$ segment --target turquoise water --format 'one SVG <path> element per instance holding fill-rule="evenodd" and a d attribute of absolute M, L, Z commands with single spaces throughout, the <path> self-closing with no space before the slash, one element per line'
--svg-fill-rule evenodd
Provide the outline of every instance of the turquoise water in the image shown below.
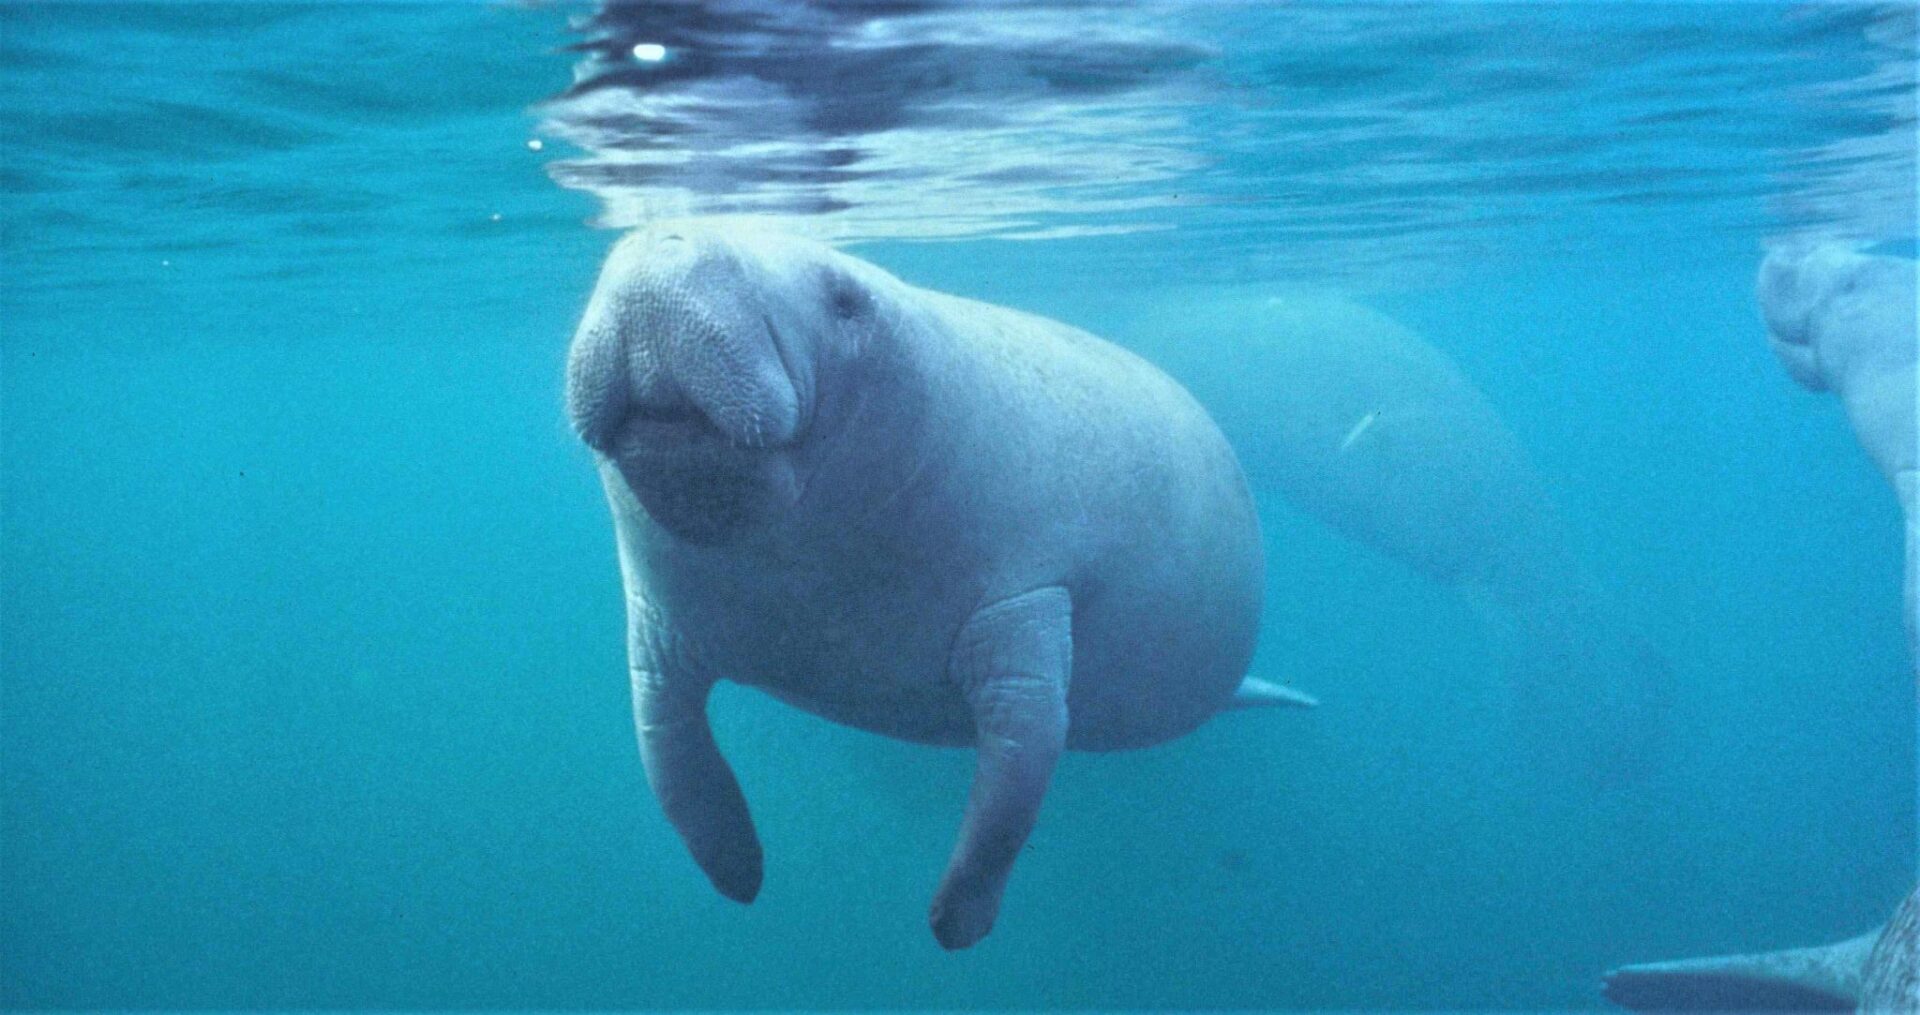
<path fill-rule="evenodd" d="M 1912 885 L 1915 849 L 1913 671 L 1901 630 L 1901 513 L 1832 399 L 1796 388 L 1768 353 L 1752 285 L 1767 242 L 1826 235 L 1913 251 L 1913 8 L 1760 4 L 1004 7 L 999 21 L 942 4 L 826 5 L 776 17 L 754 4 L 678 7 L 577 30 L 573 6 L 8 3 L 0 7 L 0 257 L 0 1003 L 10 1007 L 1596 1008 L 1598 973 L 1620 962 L 1831 941 L 1874 926 Z M 1256 668 L 1314 691 L 1317 711 L 1228 715 L 1172 745 L 1065 759 L 992 936 L 968 953 L 944 954 L 925 932 L 925 907 L 957 825 L 971 758 L 840 729 L 735 686 L 715 694 L 715 727 L 752 800 L 768 858 L 766 890 L 745 910 L 714 895 L 650 800 L 633 746 L 612 538 L 590 455 L 569 432 L 560 391 L 566 346 L 614 227 L 662 213 L 773 213 L 921 285 L 1041 312 L 1142 349 L 1203 395 L 1242 450 L 1268 542 L 1268 598 Z M 1609 779 L 1541 757 L 1513 710 L 1503 644 L 1464 598 L 1288 504 L 1260 447 L 1262 400 L 1220 307 L 1273 294 L 1335 289 L 1390 315 L 1456 361 L 1524 444 L 1602 601 L 1599 624 L 1656 645 L 1672 667 L 1664 731 Z M 669 50 L 653 70 L 620 54 L 652 37 Z M 1591 689 L 1569 681 L 1552 703 L 1576 709 Z"/>

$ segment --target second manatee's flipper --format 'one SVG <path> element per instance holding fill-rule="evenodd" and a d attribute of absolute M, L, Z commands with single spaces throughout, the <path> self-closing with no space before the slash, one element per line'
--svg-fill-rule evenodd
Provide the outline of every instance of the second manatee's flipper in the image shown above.
<path fill-rule="evenodd" d="M 1249 676 L 1243 680 L 1226 706 L 1229 709 L 1238 709 L 1279 706 L 1302 708 L 1316 707 L 1321 703 L 1313 696 L 1276 683 Z"/>
<path fill-rule="evenodd" d="M 743 903 L 751 903 L 761 887 L 763 868 L 762 850 L 739 784 L 715 743 L 705 709 L 713 682 L 675 667 L 672 653 L 664 650 L 667 634 L 653 627 L 646 608 L 629 597 L 629 654 L 634 713 L 646 778 L 664 812 L 716 889 L 725 897 Z"/>
<path fill-rule="evenodd" d="M 978 610 L 961 629 L 948 660 L 948 677 L 959 687 L 971 709 L 977 732 L 976 769 L 959 837 L 930 909 L 930 924 L 937 941 L 947 949 L 967 948 L 986 935 L 993 925 L 1011 868 L 1035 823 L 1050 778 L 1065 743 L 1068 722 L 1067 694 L 1071 665 L 1071 603 L 1064 589 L 1048 587 L 997 602 Z"/>
<path fill-rule="evenodd" d="M 1627 966 L 1607 972 L 1602 993 L 1615 1004 L 1637 1011 L 1853 1011 L 1859 1001 L 1863 967 L 1879 935 L 1878 931 L 1835 944 L 1758 954 L 1725 956 Z"/>
<path fill-rule="evenodd" d="M 1883 1013 L 1920 1011 L 1920 888 L 1916 888 L 1904 901 L 1884 928 L 1866 962 L 1861 984 L 1860 1011 L 1865 1015 L 1879 1015 Z"/>

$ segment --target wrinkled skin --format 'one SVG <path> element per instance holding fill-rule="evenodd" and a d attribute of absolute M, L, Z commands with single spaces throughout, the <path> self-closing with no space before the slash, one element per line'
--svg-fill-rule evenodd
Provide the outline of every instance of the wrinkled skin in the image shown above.
<path fill-rule="evenodd" d="M 1060 751 L 1142 747 L 1183 735 L 1233 703 L 1254 646 L 1262 589 L 1262 548 L 1255 514 L 1236 460 L 1211 420 L 1180 387 L 1142 360 L 1083 332 L 1026 314 L 911 288 L 868 264 L 797 239 L 688 224 L 633 233 L 614 247 L 571 347 L 568 404 L 577 431 L 597 455 L 616 527 L 627 600 L 636 722 L 650 785 L 691 852 L 723 895 L 748 902 L 761 887 L 762 854 L 740 789 L 714 744 L 703 706 L 715 680 L 737 680 L 836 722 L 916 742 L 977 747 L 976 775 L 959 838 L 929 915 L 940 944 L 965 948 L 987 933 Z"/>
<path fill-rule="evenodd" d="M 1811 391 L 1830 391 L 1840 399 L 1859 442 L 1895 490 L 1904 513 L 1906 534 L 1904 614 L 1916 675 L 1920 675 L 1919 617 L 1920 521 L 1916 512 L 1916 262 L 1900 258 L 1865 255 L 1834 245 L 1782 247 L 1771 252 L 1761 266 L 1756 290 L 1772 349 L 1792 378 Z"/>

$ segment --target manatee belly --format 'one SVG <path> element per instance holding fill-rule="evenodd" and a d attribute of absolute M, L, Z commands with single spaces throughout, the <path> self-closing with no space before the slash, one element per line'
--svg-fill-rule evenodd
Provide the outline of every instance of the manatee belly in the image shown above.
<path fill-rule="evenodd" d="M 888 567 L 880 550 L 841 548 L 800 568 L 701 572 L 681 565 L 656 566 L 654 579 L 674 628 L 693 648 L 691 654 L 711 676 L 759 688 L 789 705 L 838 723 L 886 736 L 935 746 L 969 746 L 977 740 L 972 714 L 946 671 L 949 650 L 963 623 L 989 594 L 995 576 L 930 567 Z M 1223 707 L 1244 675 L 1253 650 L 1260 608 L 1259 531 L 1248 506 L 1245 518 L 1217 529 L 1129 541 L 1060 579 L 1074 603 L 1073 666 L 1069 688 L 1069 749 L 1098 751 L 1150 746 L 1190 732 Z"/>
<path fill-rule="evenodd" d="M 1243 653 L 1232 648 L 1239 633 L 1224 625 L 1216 631 L 1227 650 L 1197 645 L 1178 646 L 1184 651 L 1165 651 L 1169 641 L 1182 638 L 1154 633 L 1150 624 L 1132 625 L 1128 637 L 1102 638 L 1083 631 L 1075 641 L 1074 670 L 1069 691 L 1069 749 L 1103 751 L 1151 746 L 1189 733 L 1223 708 L 1244 675 Z M 784 673 L 777 680 L 753 684 L 786 704 L 838 723 L 882 735 L 935 746 L 970 746 L 977 742 L 973 718 L 958 690 L 945 679 L 941 668 L 872 667 L 862 670 L 851 663 L 807 673 Z"/>

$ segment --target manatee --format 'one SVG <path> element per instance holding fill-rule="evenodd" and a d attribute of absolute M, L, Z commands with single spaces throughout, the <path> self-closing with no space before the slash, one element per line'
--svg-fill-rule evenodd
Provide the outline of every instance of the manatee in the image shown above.
<path fill-rule="evenodd" d="M 1690 1010 L 1920 1012 L 1920 889 L 1909 895 L 1883 928 L 1835 944 L 1770 952 L 1625 966 L 1606 973 L 1603 989 L 1606 998 L 1625 1008 L 1647 1011 L 1685 1011 Z"/>
<path fill-rule="evenodd" d="M 1809 391 L 1831 391 L 1840 398 L 1860 443 L 1892 485 L 1903 509 L 1906 531 L 1905 618 L 1911 650 L 1916 626 L 1916 379 L 1916 264 L 1911 260 L 1862 254 L 1835 244 L 1789 244 L 1771 251 L 1760 267 L 1756 289 L 1771 348 L 1788 374 Z M 1610 1000 L 1636 1010 L 1859 1010 L 1863 1012 L 1920 1012 L 1920 889 L 1907 897 L 1885 928 L 1834 944 L 1778 951 L 1626 966 L 1607 973 L 1603 991 Z"/>
<path fill-rule="evenodd" d="M 575 430 L 595 454 L 613 518 L 626 599 L 631 687 L 642 760 L 652 791 L 697 863 L 724 897 L 749 903 L 762 887 L 762 851 L 741 791 L 712 734 L 704 708 L 714 682 L 731 679 L 834 722 L 922 744 L 975 747 L 977 768 L 956 843 L 929 910 L 932 933 L 944 948 L 967 948 L 988 933 L 1061 751 L 1134 749 L 1173 740 L 1237 705 L 1311 705 L 1311 699 L 1276 683 L 1246 678 L 1262 609 L 1264 551 L 1254 506 L 1234 453 L 1200 404 L 1147 361 L 1087 333 L 1026 313 L 914 288 L 865 262 L 798 238 L 692 222 L 650 227 L 624 237 L 612 249 L 570 347 L 566 400 Z"/>
<path fill-rule="evenodd" d="M 1539 470 L 1494 405 L 1448 356 L 1407 327 L 1346 297 L 1330 293 L 1248 294 L 1243 291 L 1196 294 L 1184 309 L 1139 314 L 1125 329 L 1130 340 L 1165 364 L 1211 407 L 1260 486 L 1343 535 L 1462 595 L 1494 636 L 1515 691 L 1516 723 L 1543 757 L 1562 757 L 1602 784 L 1639 779 L 1658 756 L 1671 694 L 1670 668 L 1663 653 L 1623 619 L 1623 611 L 1576 550 Z M 1219 366 L 1222 348 L 1232 349 L 1231 370 Z"/>
<path fill-rule="evenodd" d="M 1920 607 L 1920 514 L 1916 514 L 1916 263 L 1908 259 L 1862 254 L 1834 244 L 1791 244 L 1770 251 L 1758 272 L 1757 293 L 1772 349 L 1790 377 L 1810 391 L 1831 391 L 1840 399 L 1859 442 L 1895 490 L 1905 519 L 1904 615 L 1911 657 L 1920 676 Z"/>

